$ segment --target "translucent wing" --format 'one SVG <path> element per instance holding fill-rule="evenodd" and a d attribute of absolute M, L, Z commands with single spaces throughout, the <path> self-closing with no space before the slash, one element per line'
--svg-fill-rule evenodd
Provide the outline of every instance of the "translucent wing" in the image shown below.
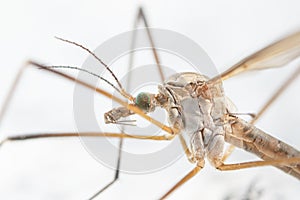
<path fill-rule="evenodd" d="M 224 72 L 219 76 L 223 80 L 227 79 L 242 72 L 250 70 L 258 70 L 277 67 L 281 67 L 287 64 L 296 58 L 300 56 L 300 32 L 296 33 L 288 36 L 270 45 L 251 55 L 242 60 Z"/>

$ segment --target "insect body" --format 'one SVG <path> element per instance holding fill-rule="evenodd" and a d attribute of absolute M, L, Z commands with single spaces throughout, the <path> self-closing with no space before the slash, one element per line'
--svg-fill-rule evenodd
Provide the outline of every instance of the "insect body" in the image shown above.
<path fill-rule="evenodd" d="M 214 81 L 200 74 L 191 72 L 184 72 L 175 74 L 167 79 L 163 84 L 158 86 L 159 94 L 140 93 L 135 99 L 133 104 L 141 109 L 146 113 L 154 111 L 156 107 L 160 107 L 166 110 L 170 126 L 177 130 L 183 146 L 190 162 L 196 163 L 195 173 L 199 170 L 204 167 L 204 159 L 207 158 L 213 166 L 222 170 L 230 170 L 244 168 L 240 166 L 245 165 L 245 168 L 250 167 L 258 166 L 264 162 L 259 161 L 251 163 L 239 163 L 231 165 L 224 164 L 227 152 L 224 152 L 224 147 L 225 141 L 235 145 L 248 151 L 254 153 L 265 160 L 271 160 L 291 158 L 300 156 L 300 152 L 295 149 L 258 129 L 242 120 L 235 117 L 230 114 L 231 109 L 235 106 L 224 95 L 222 84 L 218 81 Z M 136 114 L 125 107 L 120 107 L 112 110 L 105 114 L 105 119 L 106 123 L 117 123 L 120 118 Z M 299 166 L 296 164 L 287 166 L 276 166 L 280 169 L 290 174 L 295 177 L 299 178 Z M 189 173 L 185 178 L 170 190 L 163 198 L 178 187 L 178 185 L 183 183 L 184 179 L 190 178 Z"/>
<path fill-rule="evenodd" d="M 220 83 L 214 84 L 207 83 L 208 78 L 197 73 L 189 72 L 175 74 L 165 81 L 164 84 L 159 86 L 159 94 L 140 93 L 136 99 L 135 104 L 147 113 L 153 111 L 157 106 L 164 108 L 168 114 L 168 119 L 170 126 L 178 129 L 183 138 L 183 140 L 187 145 L 189 153 L 188 157 L 190 161 L 202 167 L 204 166 L 204 158 L 207 156 L 212 165 L 216 167 L 220 165 L 222 162 L 225 132 L 231 131 L 228 123 L 227 123 L 229 115 L 223 92 L 222 86 Z M 120 107 L 105 114 L 106 123 L 116 123 L 120 117 L 125 117 L 134 113 L 124 107 Z"/>
<path fill-rule="evenodd" d="M 124 97 L 131 102 L 130 104 L 97 87 L 59 71 L 52 68 L 60 68 L 79 69 L 74 67 L 66 66 L 45 66 L 30 60 L 20 71 L 6 99 L 0 114 L 0 122 L 25 67 L 32 65 L 77 83 L 119 103 L 123 106 L 112 110 L 104 114 L 105 123 L 123 123 L 120 119 L 134 114 L 138 114 L 159 127 L 167 133 L 162 136 L 151 136 L 129 135 L 125 133 L 92 132 L 82 132 L 80 137 L 115 137 L 120 138 L 120 148 L 116 170 L 115 178 L 92 197 L 94 198 L 110 186 L 118 179 L 119 175 L 122 142 L 124 138 L 159 140 L 169 140 L 178 136 L 189 160 L 197 166 L 187 174 L 162 197 L 163 199 L 198 173 L 204 167 L 204 157 L 208 159 L 213 166 L 221 170 L 234 170 L 252 167 L 272 165 L 295 177 L 300 179 L 300 152 L 294 148 L 269 135 L 253 126 L 253 122 L 248 123 L 231 114 L 232 105 L 225 96 L 222 88 L 221 81 L 248 70 L 253 70 L 284 66 L 296 58 L 300 56 L 300 31 L 274 43 L 241 61 L 224 72 L 219 76 L 210 79 L 206 76 L 191 72 L 177 73 L 165 80 L 163 84 L 158 87 L 158 94 L 141 93 L 135 98 L 126 92 L 108 66 L 89 50 L 81 45 L 67 40 L 62 40 L 80 47 L 87 51 L 111 72 L 115 80 L 119 83 L 118 88 L 102 77 L 82 69 L 81 71 L 87 72 L 99 78 L 109 84 Z M 223 151 L 225 142 L 255 154 L 264 160 L 230 164 L 223 163 L 232 151 Z M 1 141 L 0 146 L 6 142 L 39 138 L 62 137 L 78 137 L 78 132 L 74 133 L 45 133 L 10 136 Z M 168 115 L 170 127 L 152 118 L 146 114 L 153 111 L 158 107 L 165 109 Z M 300 73 L 300 67 L 293 75 L 264 106 L 257 116 L 261 114 Z M 145 24 L 157 65 L 160 66 L 158 57 L 154 47 L 154 43 L 144 15 L 140 8 L 137 19 L 143 19 Z"/>
<path fill-rule="evenodd" d="M 189 158 L 190 161 L 197 163 L 197 165 L 203 167 L 204 165 L 204 157 L 206 156 L 213 166 L 218 167 L 222 162 L 225 132 L 230 131 L 230 127 L 226 122 L 229 115 L 228 114 L 227 106 L 225 103 L 221 84 L 209 84 L 205 81 L 209 80 L 204 76 L 194 73 L 182 73 L 174 75 L 167 80 L 162 88 L 161 92 L 169 97 L 169 102 L 166 108 L 169 115 L 169 121 L 172 126 L 180 126 L 181 133 L 190 153 Z"/>

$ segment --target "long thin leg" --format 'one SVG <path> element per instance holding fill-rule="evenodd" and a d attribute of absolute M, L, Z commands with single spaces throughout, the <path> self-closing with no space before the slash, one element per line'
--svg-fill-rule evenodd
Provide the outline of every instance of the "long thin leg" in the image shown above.
<path fill-rule="evenodd" d="M 188 159 L 189 159 L 193 156 L 192 155 L 190 151 L 188 148 L 186 143 L 182 135 L 180 134 L 178 135 L 181 143 L 181 145 Z"/>
<path fill-rule="evenodd" d="M 230 145 L 226 150 L 223 156 L 221 161 L 224 162 L 226 161 L 228 157 L 232 154 L 235 148 L 235 146 L 231 144 Z"/>
<path fill-rule="evenodd" d="M 198 162 L 196 167 L 186 175 L 170 189 L 167 193 L 163 195 L 160 199 L 164 199 L 168 196 L 178 188 L 185 183 L 190 179 L 196 175 L 203 167 L 204 165 L 204 161 L 199 161 L 201 162 Z M 194 161 L 190 160 L 192 154 L 188 148 L 186 143 L 182 135 L 180 134 L 178 135 L 182 146 L 187 157 L 188 159 L 189 157 L 189 161 L 193 162 Z"/>
<path fill-rule="evenodd" d="M 259 111 L 251 121 L 250 123 L 254 125 L 257 121 L 266 111 L 271 105 L 271 104 L 275 102 L 276 98 L 277 100 L 279 96 L 283 94 L 283 93 L 298 77 L 300 73 L 300 67 L 298 67 L 298 69 L 294 72 L 292 74 L 280 87 L 272 96 L 261 108 Z M 226 151 L 222 159 L 223 162 L 231 155 L 235 148 L 235 146 L 231 145 L 230 145 Z"/>
<path fill-rule="evenodd" d="M 5 138 L 5 139 L 0 142 L 0 147 L 5 143 L 9 141 L 21 141 L 33 139 L 52 138 L 57 138 L 84 137 L 107 137 L 120 138 L 120 140 L 117 164 L 116 171 L 115 175 L 113 180 L 91 197 L 90 199 L 93 199 L 108 188 L 115 182 L 118 180 L 119 176 L 121 158 L 121 154 L 123 142 L 123 138 L 137 139 L 148 140 L 157 140 L 155 141 L 161 140 L 161 141 L 165 140 L 169 140 L 168 137 L 160 136 L 149 136 L 130 135 L 123 133 L 100 133 L 86 132 L 84 133 L 51 133 L 29 134 L 25 134 L 17 136 L 13 136 Z"/>
<path fill-rule="evenodd" d="M 145 26 L 150 43 L 150 44 L 152 48 L 153 55 L 156 62 L 161 79 L 162 82 L 164 82 L 165 78 L 160 62 L 160 60 L 158 54 L 156 50 L 154 41 L 153 37 L 149 28 L 148 19 L 147 21 L 146 15 L 145 15 L 143 10 L 142 7 L 140 7 L 138 12 L 138 16 L 135 22 L 134 28 L 136 28 L 139 20 L 142 19 L 143 22 Z"/>
<path fill-rule="evenodd" d="M 168 140 L 173 139 L 168 136 L 170 135 L 160 136 L 149 136 L 133 135 L 129 135 L 125 133 L 121 133 L 103 132 L 80 132 L 82 133 L 74 132 L 70 133 L 64 132 L 66 133 L 46 133 L 28 134 L 24 134 L 13 136 L 8 137 L 3 140 L 0 142 L 0 146 L 7 142 L 12 141 L 21 141 L 35 139 L 53 138 L 76 137 L 101 137 L 122 138 L 139 139 L 144 140 Z"/>
<path fill-rule="evenodd" d="M 167 193 L 163 195 L 160 199 L 164 199 L 168 196 L 174 191 L 189 180 L 197 174 L 202 168 L 202 167 L 197 165 L 196 167 L 185 176 L 170 189 Z"/>
<path fill-rule="evenodd" d="M 1 110 L 0 111 L 0 128 L 2 123 L 3 118 L 7 111 L 12 98 L 14 94 L 14 92 L 20 80 L 20 79 L 24 72 L 26 68 L 30 65 L 29 62 L 26 62 L 21 68 L 18 72 L 18 73 L 14 81 L 12 86 L 11 87 L 8 94 L 7 95 L 2 106 Z"/>
<path fill-rule="evenodd" d="M 111 181 L 105 186 L 100 190 L 93 195 L 90 199 L 90 200 L 93 199 L 103 192 L 111 186 L 119 179 L 120 169 L 121 159 L 123 144 L 123 138 L 122 136 L 119 142 L 119 146 L 118 157 L 117 164 L 116 168 L 115 175 L 112 181 Z M 123 133 L 123 130 L 122 131 Z"/>
<path fill-rule="evenodd" d="M 300 157 L 294 157 L 290 158 L 274 160 L 268 160 L 256 161 L 239 163 L 229 164 L 222 164 L 216 168 L 222 171 L 236 170 L 250 168 L 254 167 L 269 166 L 281 166 L 296 165 L 300 163 Z"/>
<path fill-rule="evenodd" d="M 294 72 L 292 74 L 280 87 L 266 103 L 262 106 L 260 110 L 256 115 L 251 121 L 250 123 L 252 124 L 256 123 L 256 122 L 266 111 L 271 105 L 273 103 L 277 100 L 279 96 L 283 94 L 284 91 L 297 79 L 300 74 L 300 67 L 298 67 L 298 69 Z"/>

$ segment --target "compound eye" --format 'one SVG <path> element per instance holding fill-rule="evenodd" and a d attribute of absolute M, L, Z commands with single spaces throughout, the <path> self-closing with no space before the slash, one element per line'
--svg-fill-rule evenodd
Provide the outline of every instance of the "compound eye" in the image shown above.
<path fill-rule="evenodd" d="M 140 108 L 142 110 L 146 112 L 149 112 L 151 104 L 151 98 L 149 93 L 146 93 L 143 92 L 139 93 L 135 99 L 135 101 L 134 101 L 136 106 Z"/>

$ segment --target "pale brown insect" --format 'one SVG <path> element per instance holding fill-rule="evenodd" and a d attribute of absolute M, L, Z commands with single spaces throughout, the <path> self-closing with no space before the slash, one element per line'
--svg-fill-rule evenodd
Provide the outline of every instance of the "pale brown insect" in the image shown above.
<path fill-rule="evenodd" d="M 251 152 L 265 160 L 245 163 L 227 164 L 223 163 L 230 154 L 233 148 L 232 147 L 213 164 L 220 170 L 231 170 L 268 165 L 273 165 L 299 179 L 299 167 L 300 155 L 299 151 L 261 131 L 252 125 L 261 115 L 267 108 L 285 89 L 300 73 L 299 67 L 294 74 L 287 80 L 274 96 L 270 99 L 256 116 L 250 124 L 229 113 L 224 113 L 224 120 L 232 131 L 230 132 L 224 132 L 224 137 L 225 141 L 233 145 Z M 213 87 L 218 84 L 219 80 L 224 80 L 247 70 L 253 70 L 284 66 L 296 58 L 300 55 L 300 33 L 296 33 L 277 42 L 246 58 L 228 70 L 221 74 L 221 77 L 215 77 L 204 82 L 209 86 L 203 91 L 203 85 L 193 84 L 191 90 L 197 98 L 200 96 L 207 99 L 213 99 L 208 95 L 203 95 L 208 88 Z M 161 128 L 168 133 L 164 136 L 154 136 L 150 137 L 130 136 L 125 134 L 109 133 L 86 133 L 86 137 L 97 136 L 143 139 L 160 140 L 168 140 L 172 138 L 180 133 L 182 127 L 178 126 L 174 123 L 172 127 L 168 127 L 145 114 L 146 112 L 115 97 L 101 89 L 97 88 L 96 92 L 101 94 L 116 101 L 128 110 L 145 118 Z M 6 109 L 23 71 L 29 66 L 36 66 L 73 81 L 75 78 L 30 60 L 21 70 L 6 100 L 0 116 L 3 117 Z M 164 195 L 162 198 L 166 197 L 177 188 L 191 178 L 203 167 L 203 163 L 199 159 L 192 155 L 193 153 L 186 145 L 184 140 L 181 141 L 187 154 L 192 161 L 196 162 L 197 166 Z M 76 133 L 58 133 L 56 134 L 25 135 L 9 137 L 2 141 L 2 144 L 7 141 L 32 139 L 35 138 L 61 137 L 73 137 L 79 135 Z M 134 98 L 119 84 L 118 89 L 128 100 L 133 101 Z M 95 194 L 92 198 L 96 196 L 115 182 L 118 177 L 119 169 L 118 169 L 114 180 L 105 187 Z M 141 9 L 136 20 L 142 19 L 146 27 L 148 27 L 147 21 Z M 153 47 L 153 53 L 159 68 L 159 57 Z M 94 87 L 83 82 L 77 81 L 78 83 L 83 85 L 88 88 L 93 89 Z M 154 47 L 154 40 L 151 36 L 150 30 L 148 33 L 152 46 Z M 162 103 L 157 105 L 169 110 L 165 104 Z M 160 69 L 162 80 L 165 80 L 164 75 Z"/>

